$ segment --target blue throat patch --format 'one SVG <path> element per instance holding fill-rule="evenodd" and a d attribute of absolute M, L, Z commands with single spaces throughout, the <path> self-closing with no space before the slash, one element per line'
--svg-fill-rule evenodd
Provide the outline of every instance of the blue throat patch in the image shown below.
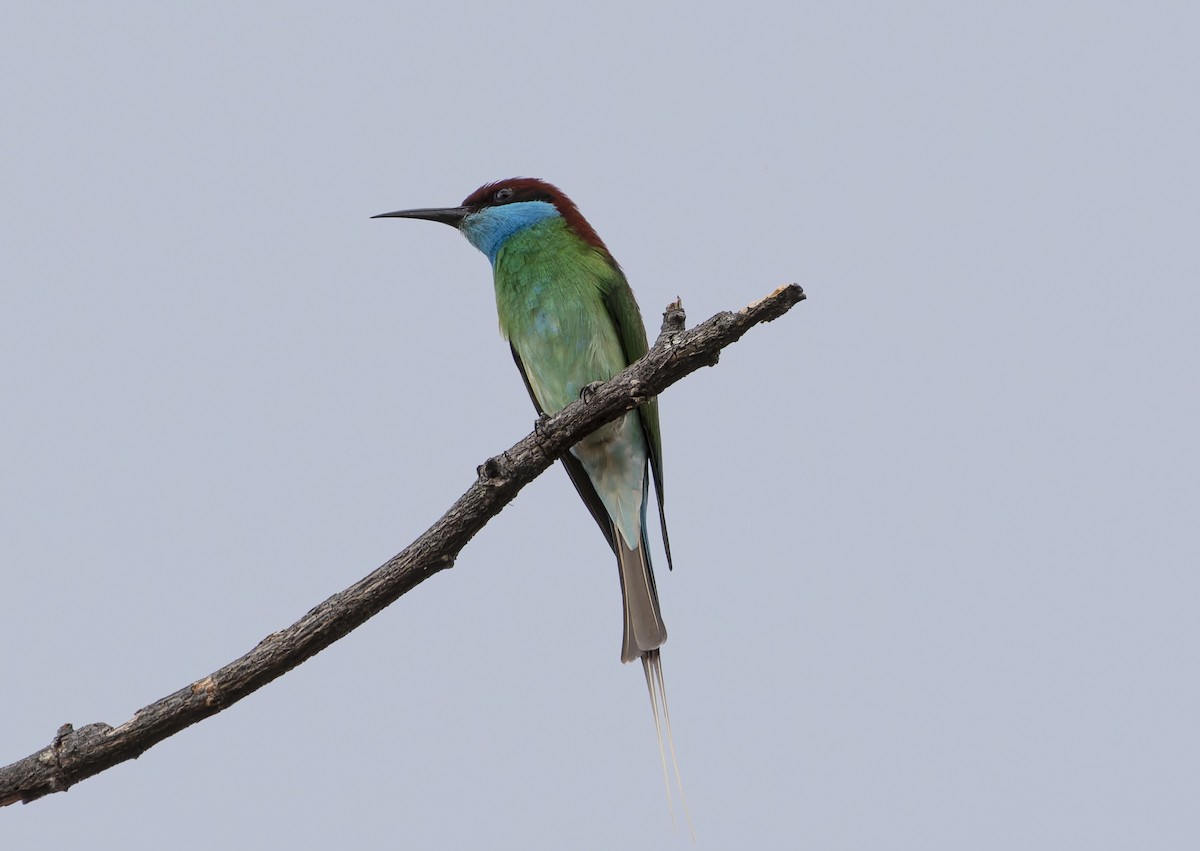
<path fill-rule="evenodd" d="M 560 215 L 557 209 L 552 203 L 544 201 L 525 201 L 485 208 L 464 218 L 459 227 L 468 240 L 494 263 L 501 247 L 515 233 L 539 222 Z"/>

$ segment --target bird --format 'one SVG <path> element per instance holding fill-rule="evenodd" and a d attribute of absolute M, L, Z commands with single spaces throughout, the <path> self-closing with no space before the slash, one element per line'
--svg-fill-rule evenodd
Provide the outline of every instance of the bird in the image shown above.
<path fill-rule="evenodd" d="M 371 217 L 421 219 L 451 225 L 491 262 L 499 325 L 539 416 L 553 415 L 586 393 L 594 383 L 606 381 L 646 354 L 649 345 L 640 311 L 622 268 L 571 199 L 556 186 L 536 178 L 519 177 L 483 184 L 456 207 L 405 209 Z M 673 569 L 664 508 L 661 433 L 657 398 L 653 398 L 577 442 L 560 460 L 616 557 L 623 602 L 622 663 L 641 659 L 651 703 L 669 806 L 674 823 L 666 756 L 669 749 L 684 812 L 694 837 L 675 752 L 660 651 L 667 638 L 648 547 L 647 520 L 650 478 L 654 484 L 658 516 L 668 568 Z"/>

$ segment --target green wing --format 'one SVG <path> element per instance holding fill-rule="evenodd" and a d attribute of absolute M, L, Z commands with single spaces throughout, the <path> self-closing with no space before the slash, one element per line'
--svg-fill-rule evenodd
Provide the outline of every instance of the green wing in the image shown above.
<path fill-rule="evenodd" d="M 601 281 L 601 291 L 604 302 L 617 330 L 624 352 L 627 366 L 645 355 L 648 350 L 648 342 L 642 316 L 624 274 L 614 263 L 611 267 L 612 274 Z M 661 433 L 657 399 L 655 398 L 639 406 L 638 411 L 644 431 L 649 441 L 650 461 L 657 499 L 662 533 L 669 569 L 673 568 L 664 508 Z"/>

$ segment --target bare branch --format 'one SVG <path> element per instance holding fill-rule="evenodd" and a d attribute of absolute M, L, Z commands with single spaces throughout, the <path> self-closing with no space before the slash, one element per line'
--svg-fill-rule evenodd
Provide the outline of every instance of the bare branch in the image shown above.
<path fill-rule="evenodd" d="M 777 319 L 805 297 L 801 287 L 791 283 L 737 312 L 724 312 L 685 332 L 683 310 L 678 300 L 666 309 L 661 334 L 646 356 L 559 413 L 544 420 L 525 439 L 479 466 L 477 480 L 436 523 L 404 550 L 357 583 L 322 602 L 289 627 L 269 635 L 245 655 L 209 675 L 137 711 L 131 719 L 116 727 L 97 722 L 76 730 L 69 724 L 62 725 L 49 746 L 0 770 L 0 806 L 29 801 L 63 790 L 116 764 L 136 757 L 171 735 L 234 704 L 346 635 L 424 580 L 453 565 L 460 549 L 531 481 L 583 437 L 701 367 L 716 364 L 720 352 L 756 324 Z"/>

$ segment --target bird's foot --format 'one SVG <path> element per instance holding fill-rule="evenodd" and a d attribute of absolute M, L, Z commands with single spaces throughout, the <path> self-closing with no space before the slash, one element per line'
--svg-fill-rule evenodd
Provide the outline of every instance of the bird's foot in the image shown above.
<path fill-rule="evenodd" d="M 585 402 L 589 402 L 598 390 L 603 386 L 604 382 L 600 381 L 592 382 L 582 387 L 579 393 L 579 398 Z"/>
<path fill-rule="evenodd" d="M 545 427 L 550 420 L 550 416 L 544 413 L 540 413 L 534 424 L 534 434 L 541 439 L 545 439 L 549 436 Z"/>

